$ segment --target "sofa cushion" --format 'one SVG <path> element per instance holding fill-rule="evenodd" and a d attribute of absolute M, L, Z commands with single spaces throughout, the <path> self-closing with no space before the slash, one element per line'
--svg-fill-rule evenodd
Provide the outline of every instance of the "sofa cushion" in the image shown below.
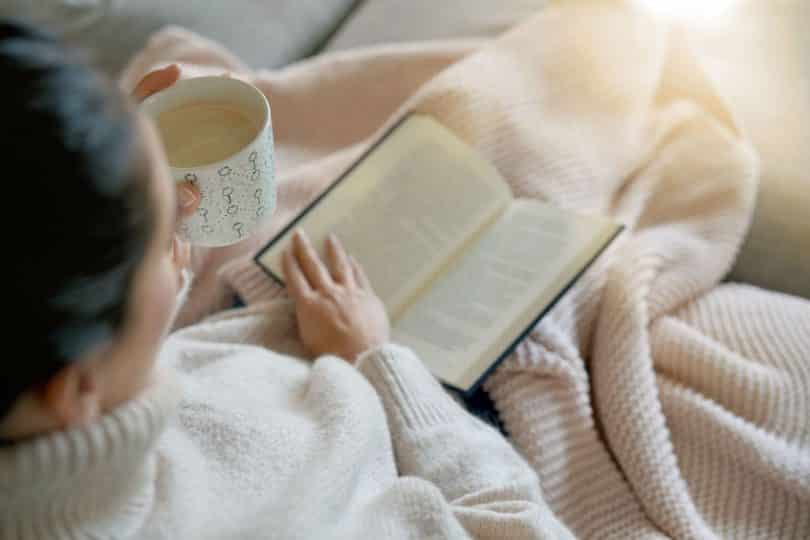
<path fill-rule="evenodd" d="M 502 32 L 546 6 L 551 0 L 503 0 L 496 2 L 489 0 L 365 0 L 354 11 L 326 46 L 326 50 L 336 50 L 383 43 L 465 37 L 492 37 Z"/>
<path fill-rule="evenodd" d="M 94 62 L 112 77 L 118 74 L 130 56 L 144 45 L 149 35 L 159 28 L 169 24 L 180 25 L 223 44 L 252 67 L 279 67 L 315 52 L 340 23 L 353 6 L 356 0 L 236 0 L 220 1 L 198 0 L 65 0 L 41 3 L 28 0 L 0 0 L 0 16 L 22 15 L 55 28 L 63 33 L 68 41 L 86 49 Z"/>

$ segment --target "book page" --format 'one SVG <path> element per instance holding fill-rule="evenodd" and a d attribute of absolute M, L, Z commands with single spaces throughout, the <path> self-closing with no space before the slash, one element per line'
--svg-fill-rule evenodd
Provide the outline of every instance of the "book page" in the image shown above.
<path fill-rule="evenodd" d="M 579 216 L 537 201 L 517 200 L 470 246 L 437 277 L 428 290 L 406 309 L 393 325 L 393 341 L 412 347 L 437 377 L 460 389 L 468 389 L 563 290 L 615 234 L 617 226 L 604 220 Z"/>
<path fill-rule="evenodd" d="M 358 259 L 391 316 L 395 317 L 426 283 L 434 275 L 460 250 L 465 243 L 506 208 L 511 200 L 511 192 L 493 167 L 434 120 L 424 116 L 411 116 L 396 128 L 331 190 L 296 222 L 309 236 L 318 252 L 323 256 L 323 241 L 328 232 L 334 232 L 349 252 Z M 280 235 L 257 260 L 279 277 L 283 278 L 280 261 L 282 250 L 288 247 L 290 229 Z"/>

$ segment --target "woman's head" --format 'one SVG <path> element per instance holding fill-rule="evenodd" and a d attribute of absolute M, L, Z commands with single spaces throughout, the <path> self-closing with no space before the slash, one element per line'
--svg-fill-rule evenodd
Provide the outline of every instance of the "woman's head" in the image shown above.
<path fill-rule="evenodd" d="M 0 106 L 3 110 L 0 143 L 2 149 L 7 267 L 5 306 L 12 325 L 13 353 L 7 348 L 0 387 L 0 429 L 5 436 L 25 436 L 41 430 L 84 422 L 129 398 L 146 383 L 156 353 L 174 309 L 180 263 L 173 234 L 175 215 L 174 189 L 153 126 L 138 116 L 122 94 L 51 37 L 19 23 L 0 22 Z"/>

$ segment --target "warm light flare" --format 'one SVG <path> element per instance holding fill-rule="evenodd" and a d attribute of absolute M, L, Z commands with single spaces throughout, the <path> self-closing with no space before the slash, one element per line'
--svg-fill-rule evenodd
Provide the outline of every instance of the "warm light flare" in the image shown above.
<path fill-rule="evenodd" d="M 726 12 L 732 5 L 738 2 L 738 0 L 634 0 L 636 4 L 643 6 L 646 9 L 660 16 L 681 21 L 697 21 L 701 22 L 710 20 L 719 16 Z"/>

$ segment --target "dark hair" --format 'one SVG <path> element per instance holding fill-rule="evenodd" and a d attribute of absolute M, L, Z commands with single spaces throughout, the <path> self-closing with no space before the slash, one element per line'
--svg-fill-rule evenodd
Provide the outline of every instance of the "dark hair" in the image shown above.
<path fill-rule="evenodd" d="M 11 338 L 20 345 L 19 353 L 6 353 L 0 368 L 0 419 L 4 418 L 20 395 L 48 379 L 93 346 L 113 337 L 123 324 L 133 275 L 142 259 L 153 228 L 151 190 L 143 169 L 133 116 L 122 93 L 88 67 L 75 53 L 47 34 L 22 22 L 0 20 L 0 105 L 2 124 L 0 135 L 3 228 L 9 277 L 2 282 L 4 304 L 11 316 Z"/>

